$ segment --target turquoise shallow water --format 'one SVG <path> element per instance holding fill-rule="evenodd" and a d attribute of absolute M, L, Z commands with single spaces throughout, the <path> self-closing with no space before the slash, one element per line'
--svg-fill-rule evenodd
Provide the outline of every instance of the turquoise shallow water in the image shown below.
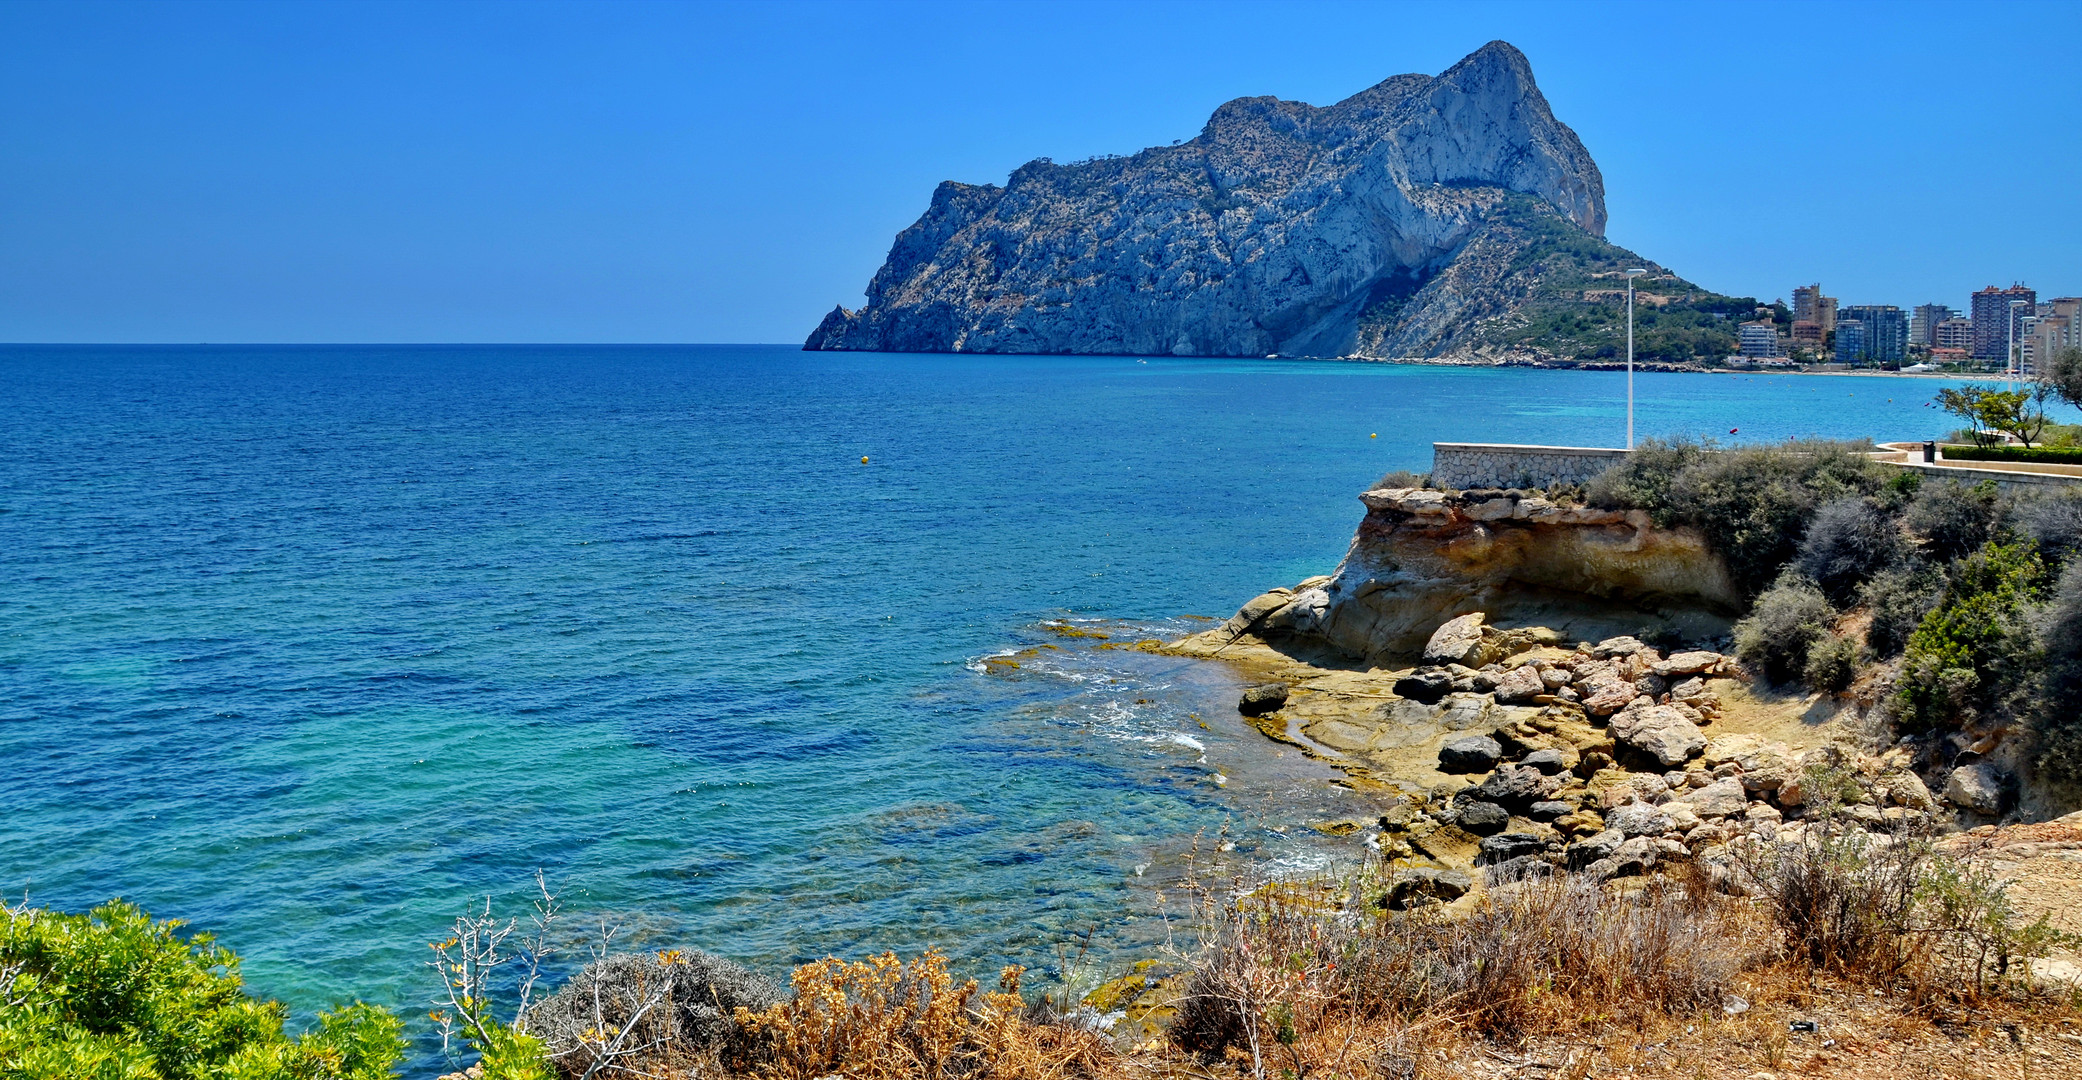
<path fill-rule="evenodd" d="M 0 348 L 9 415 L 0 443 L 0 888 L 68 909 L 120 895 L 213 932 L 247 957 L 249 983 L 304 1012 L 353 995 L 405 1006 L 425 999 L 424 946 L 472 895 L 518 905 L 539 866 L 581 914 L 619 920 L 640 940 L 694 944 L 773 968 L 824 954 L 939 945 L 979 974 L 1008 959 L 1046 966 L 1076 932 L 1118 945 L 1156 934 L 1151 889 L 1196 832 L 1230 825 L 1246 854 L 1296 867 L 1324 853 L 1270 826 L 1342 806 L 1321 769 L 1276 753 L 1234 721 L 1231 677 L 1219 669 L 1057 638 L 1044 623 L 1071 618 L 1121 634 L 1172 633 L 1337 562 L 1362 511 L 1354 496 L 1387 468 L 1427 468 L 1433 439 L 1611 445 L 1622 433 L 1622 375 L 1275 361 L 804 354 L 789 347 Z M 1917 438 L 1945 430 L 1929 380 L 1640 375 L 1641 431 Z M 1041 643 L 1058 644 L 1011 673 L 987 674 L 980 658 Z"/>

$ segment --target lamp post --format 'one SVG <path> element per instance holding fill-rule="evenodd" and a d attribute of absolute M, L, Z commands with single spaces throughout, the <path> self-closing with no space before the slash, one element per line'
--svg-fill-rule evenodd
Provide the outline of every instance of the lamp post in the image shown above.
<path fill-rule="evenodd" d="M 2010 376 L 2010 391 L 2015 392 L 2017 379 L 2021 376 L 2021 362 L 2016 350 L 2015 332 L 2017 324 L 2017 308 L 2024 305 L 2025 301 L 2013 299 L 2008 302 L 2009 309 L 2006 330 L 2008 346 L 2006 356 L 2006 364 L 2007 372 Z"/>
<path fill-rule="evenodd" d="M 1646 270 L 1637 268 L 1625 270 L 1627 289 L 1627 425 L 1626 448 L 1631 451 L 1635 445 L 1634 400 L 1634 279 L 1644 274 Z"/>

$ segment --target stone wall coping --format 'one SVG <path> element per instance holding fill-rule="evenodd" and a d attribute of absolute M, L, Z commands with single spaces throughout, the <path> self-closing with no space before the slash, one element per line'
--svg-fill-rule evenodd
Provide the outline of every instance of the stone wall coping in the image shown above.
<path fill-rule="evenodd" d="M 1500 451 L 1518 453 L 1571 455 L 1576 456 L 1626 456 L 1631 452 L 1622 448 L 1577 447 L 1528 444 L 1504 444 L 1449 442 L 1434 442 L 1434 450 L 1488 452 Z"/>

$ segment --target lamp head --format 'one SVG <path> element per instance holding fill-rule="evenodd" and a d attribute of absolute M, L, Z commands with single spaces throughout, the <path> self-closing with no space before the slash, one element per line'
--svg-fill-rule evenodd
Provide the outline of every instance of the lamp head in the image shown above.
<path fill-rule="evenodd" d="M 1645 275 L 1645 269 L 1636 268 L 1624 270 L 1626 277 L 1630 279 L 1637 276 Z"/>

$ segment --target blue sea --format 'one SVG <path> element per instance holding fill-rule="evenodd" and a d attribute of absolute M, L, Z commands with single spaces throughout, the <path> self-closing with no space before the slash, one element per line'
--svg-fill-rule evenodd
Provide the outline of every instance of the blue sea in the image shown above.
<path fill-rule="evenodd" d="M 1012 960 L 1048 969 L 1085 939 L 1110 956 L 1162 937 L 1159 894 L 1186 852 L 1224 837 L 1266 872 L 1308 871 L 1339 847 L 1303 825 L 1365 812 L 1328 769 L 1266 742 L 1237 721 L 1235 676 L 1218 666 L 1101 646 L 1198 629 L 1265 588 L 1333 569 L 1363 511 L 1355 496 L 1387 469 L 1428 469 L 1432 440 L 1614 445 L 1624 437 L 1624 375 L 1321 362 L 801 353 L 790 347 L 11 347 L 0 354 L 0 891 L 66 910 L 121 896 L 212 933 L 243 956 L 249 985 L 304 1015 L 355 997 L 424 1012 L 427 946 L 471 902 L 522 915 L 538 868 L 559 890 L 575 924 L 618 923 L 628 944 L 703 947 L 774 971 L 823 955 L 938 946 L 976 976 Z M 1640 432 L 1773 441 L 1796 435 L 1922 439 L 1952 426 L 1925 403 L 1941 383 L 1919 379 L 1638 375 Z"/>

